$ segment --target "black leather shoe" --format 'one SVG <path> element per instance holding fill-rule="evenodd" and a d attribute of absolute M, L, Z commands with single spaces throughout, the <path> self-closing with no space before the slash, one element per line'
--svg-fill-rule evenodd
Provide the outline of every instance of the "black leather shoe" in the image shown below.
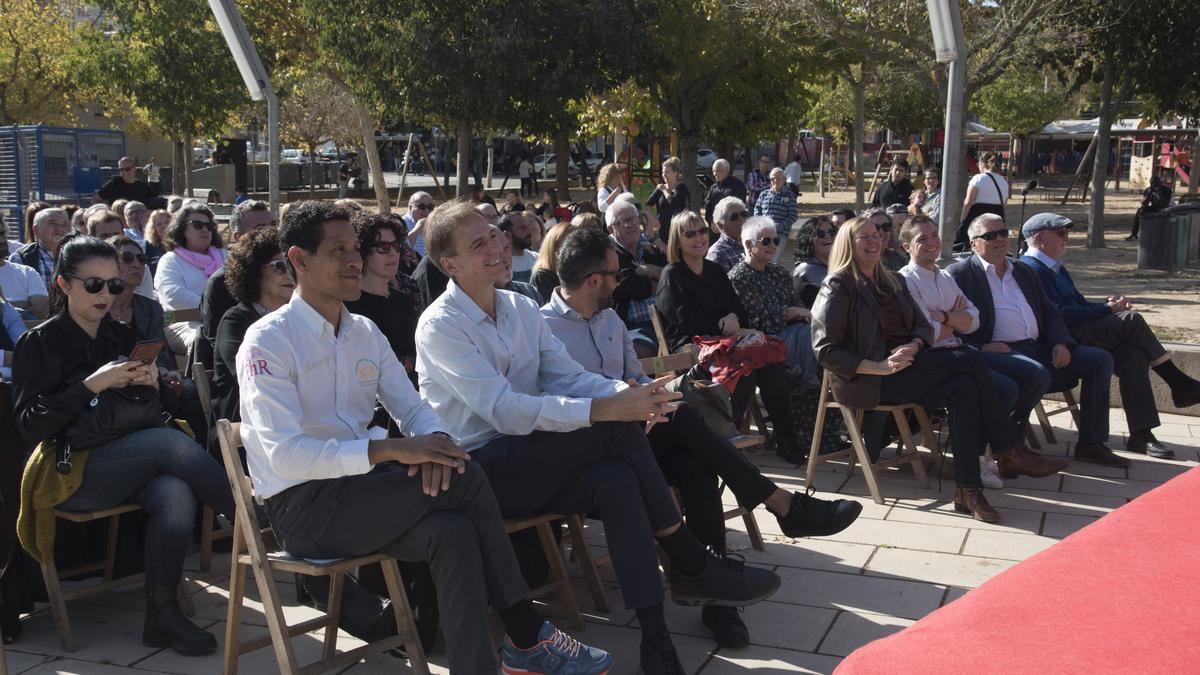
<path fill-rule="evenodd" d="M 1173 459 L 1175 454 L 1171 449 L 1164 447 L 1152 434 L 1148 437 L 1138 436 L 1129 436 L 1124 447 L 1128 451 L 1146 455 L 1154 458 L 1163 459 Z"/>
<path fill-rule="evenodd" d="M 670 582 L 672 600 L 678 604 L 688 606 L 705 606 L 718 605 L 734 607 L 752 605 L 770 596 L 779 588 L 781 581 L 777 574 L 769 570 L 746 565 L 739 555 L 725 554 L 718 556 L 709 554 L 707 558 L 705 570 L 701 574 L 691 577 L 678 573 L 678 566 L 672 566 Z"/>
<path fill-rule="evenodd" d="M 144 646 L 156 648 L 170 647 L 180 654 L 186 656 L 201 656 L 215 652 L 218 647 L 216 637 L 195 625 L 184 616 L 177 603 L 177 588 L 172 587 L 160 589 L 148 589 L 146 614 L 144 622 L 143 641 Z"/>
<path fill-rule="evenodd" d="M 721 647 L 734 648 L 746 647 L 750 642 L 748 628 L 740 616 L 738 609 L 734 607 L 714 606 L 702 607 L 701 617 L 703 622 L 712 632 L 714 641 Z"/>
<path fill-rule="evenodd" d="M 1178 393 L 1172 392 L 1172 400 L 1175 407 L 1180 408 L 1185 408 L 1200 404 L 1200 385 L 1194 385 Z"/>
<path fill-rule="evenodd" d="M 646 675 L 686 675 L 683 665 L 680 661 L 676 649 L 668 638 L 651 645 L 642 645 L 640 652 L 640 672 Z"/>
<path fill-rule="evenodd" d="M 788 537 L 828 536 L 844 530 L 857 519 L 862 510 L 862 504 L 852 500 L 823 500 L 796 491 L 791 497 L 789 514 L 777 518 L 782 531 Z"/>
<path fill-rule="evenodd" d="M 1074 454 L 1074 459 L 1116 468 L 1126 468 L 1132 463 L 1129 459 L 1118 456 L 1103 443 L 1086 445 L 1077 445 Z"/>

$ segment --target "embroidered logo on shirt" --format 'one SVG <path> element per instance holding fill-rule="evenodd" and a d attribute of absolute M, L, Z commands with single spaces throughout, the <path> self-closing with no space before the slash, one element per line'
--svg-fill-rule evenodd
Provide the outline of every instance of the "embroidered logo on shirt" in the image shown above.
<path fill-rule="evenodd" d="M 256 347 L 252 347 L 249 351 L 245 365 L 247 372 L 250 377 L 255 377 L 263 374 L 274 376 L 269 369 L 268 363 L 260 349 Z"/>
<path fill-rule="evenodd" d="M 373 360 L 363 358 L 358 360 L 355 369 L 360 385 L 367 385 L 377 383 L 379 371 L 378 365 Z"/>

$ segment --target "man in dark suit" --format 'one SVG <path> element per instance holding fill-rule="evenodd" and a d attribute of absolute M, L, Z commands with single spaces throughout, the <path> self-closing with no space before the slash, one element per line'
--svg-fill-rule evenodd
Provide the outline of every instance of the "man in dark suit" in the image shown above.
<path fill-rule="evenodd" d="M 1116 467 L 1128 466 L 1129 460 L 1114 453 L 1106 445 L 1109 435 L 1109 386 L 1114 367 L 1111 355 L 1102 349 L 1077 345 L 1067 330 L 1061 312 L 1047 297 L 1035 272 L 1027 266 L 1008 256 L 1008 230 L 1002 218 L 994 214 L 983 214 L 971 222 L 967 233 L 974 255 L 950 266 L 947 270 L 970 301 L 979 309 L 980 327 L 974 332 L 960 337 L 986 352 L 1007 353 L 1015 351 L 1030 357 L 1052 369 L 1051 392 L 1067 389 L 1078 379 L 1082 380 L 1080 401 L 1081 423 L 1075 451 L 1075 459 Z"/>
<path fill-rule="evenodd" d="M 1151 431 L 1160 424 L 1148 372 L 1153 369 L 1170 388 L 1174 405 L 1181 408 L 1200 404 L 1200 383 L 1179 370 L 1143 318 L 1124 296 L 1109 297 L 1106 302 L 1090 302 L 1078 291 L 1069 273 L 1061 261 L 1068 245 L 1068 234 L 1073 224 L 1068 218 L 1057 214 L 1046 213 L 1033 216 L 1022 227 L 1030 252 L 1020 260 L 1036 271 L 1048 297 L 1061 311 L 1068 330 L 1078 344 L 1106 350 L 1112 354 L 1130 434 L 1126 442 L 1126 450 L 1166 459 L 1174 457 L 1173 451 L 1160 444 Z"/>

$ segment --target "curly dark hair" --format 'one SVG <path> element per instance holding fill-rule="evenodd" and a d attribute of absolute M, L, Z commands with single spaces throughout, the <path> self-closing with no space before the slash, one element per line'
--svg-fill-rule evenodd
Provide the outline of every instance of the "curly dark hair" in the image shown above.
<path fill-rule="evenodd" d="M 390 229 L 398 242 L 404 242 L 407 232 L 406 224 L 400 216 L 393 214 L 384 214 L 362 211 L 353 215 L 351 223 L 355 230 L 358 238 L 358 249 L 361 256 L 365 261 L 379 237 L 379 232 L 384 229 Z"/>
<path fill-rule="evenodd" d="M 224 263 L 225 275 L 224 280 L 227 288 L 237 301 L 247 304 L 255 302 L 261 297 L 261 268 L 282 252 L 278 228 L 267 226 L 242 235 L 232 246 Z"/>
<path fill-rule="evenodd" d="M 816 258 L 813 243 L 817 229 L 823 224 L 827 224 L 832 225 L 832 219 L 828 216 L 821 215 L 807 219 L 801 226 L 798 234 L 794 260 L 797 263 L 808 261 Z"/>
<path fill-rule="evenodd" d="M 186 248 L 186 231 L 189 225 L 191 215 L 197 213 L 207 215 L 212 224 L 210 246 L 219 249 L 224 247 L 215 215 L 208 207 L 198 202 L 188 202 L 173 215 L 172 220 L 166 229 L 166 238 L 173 242 L 175 247 Z"/>

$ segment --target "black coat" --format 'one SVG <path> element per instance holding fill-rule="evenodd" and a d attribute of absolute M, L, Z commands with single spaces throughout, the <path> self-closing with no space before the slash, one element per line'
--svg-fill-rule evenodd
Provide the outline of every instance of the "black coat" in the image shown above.
<path fill-rule="evenodd" d="M 960 335 L 964 342 L 979 347 L 992 341 L 995 322 L 995 309 L 990 288 L 982 262 L 977 254 L 951 265 L 946 269 L 964 294 L 979 311 L 980 324 L 977 330 L 969 334 Z M 1075 345 L 1067 329 L 1061 312 L 1049 299 L 1043 288 L 1036 272 L 1014 258 L 1008 257 L 1009 273 L 1013 274 L 1036 318 L 1039 331 L 1039 339 L 1050 345 L 1062 344 Z"/>

